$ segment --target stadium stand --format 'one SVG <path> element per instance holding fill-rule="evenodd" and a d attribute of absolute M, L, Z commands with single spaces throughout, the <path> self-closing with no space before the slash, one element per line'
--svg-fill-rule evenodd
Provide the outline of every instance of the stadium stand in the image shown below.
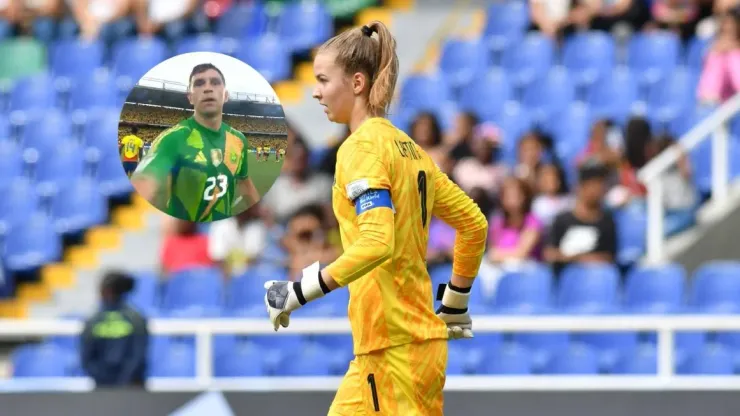
<path fill-rule="evenodd" d="M 710 112 L 695 98 L 708 41 L 694 37 L 687 43 L 671 31 L 642 31 L 625 40 L 607 32 L 585 31 L 556 40 L 534 30 L 525 1 L 505 1 L 489 6 L 478 39 L 447 38 L 442 45 L 436 72 L 409 76 L 400 87 L 400 103 L 393 121 L 433 154 L 455 180 L 453 166 L 467 159 L 487 159 L 492 152 L 479 152 L 477 124 L 493 123 L 501 157 L 482 163 L 482 171 L 495 164 L 538 185 L 541 166 L 555 164 L 564 171 L 560 181 L 571 188 L 583 158 L 609 159 L 604 146 L 619 154 L 614 171 L 616 182 L 631 195 L 630 204 L 614 204 L 619 251 L 615 264 L 570 266 L 558 277 L 532 249 L 530 269 L 502 270 L 492 289 L 484 280 L 474 287 L 471 302 L 476 313 L 492 315 L 567 315 L 719 313 L 740 313 L 740 262 L 709 263 L 686 278 L 687 272 L 675 264 L 647 267 L 636 264 L 645 251 L 645 189 L 632 177 L 653 155 L 652 138 L 664 135 L 679 137 Z M 87 264 L 88 245 L 115 245 L 111 227 L 140 227 L 143 208 L 130 197 L 131 189 L 104 136 L 113 138 L 125 86 L 172 51 L 213 50 L 228 52 L 254 66 L 272 82 L 289 81 L 302 56 L 334 33 L 334 28 L 374 1 L 287 2 L 269 15 L 261 2 L 239 4 L 212 21 L 212 34 L 191 33 L 168 43 L 159 38 L 122 37 L 109 45 L 66 39 L 47 45 L 31 38 L 10 36 L 0 42 L 0 55 L 19 58 L 0 61 L 0 75 L 11 87 L 0 91 L 0 155 L 23 151 L 23 158 L 3 158 L 0 187 L 7 191 L 0 204 L 4 264 L 12 274 L 3 291 L 9 295 L 0 315 L 22 317 L 27 302 L 49 300 L 49 290 L 68 283 L 73 269 Z M 290 224 L 274 224 L 264 208 L 247 220 L 265 235 L 256 253 L 249 253 L 249 266 L 225 280 L 225 272 L 216 266 L 187 270 L 163 277 L 150 270 L 139 271 L 130 302 L 151 318 L 263 317 L 261 282 L 299 270 L 304 256 L 331 258 L 336 226 L 331 218 L 320 219 L 327 233 L 325 247 L 291 246 Z M 574 333 L 487 334 L 477 337 L 451 357 L 448 374 L 656 374 L 658 357 L 655 333 L 585 334 Z M 214 366 L 216 377 L 343 374 L 350 351 L 347 336 L 220 336 L 215 342 Z M 676 369 L 683 374 L 740 374 L 738 333 L 681 333 L 676 342 Z M 18 348 L 13 354 L 14 377 L 82 376 L 76 343 L 64 337 Z M 149 375 L 155 377 L 194 377 L 196 369 L 194 337 L 164 336 L 151 340 Z M 332 149 L 312 149 L 323 157 L 295 158 L 284 172 L 305 188 L 329 193 L 316 178 L 333 174 L 333 165 L 321 163 Z M 148 140 L 157 135 L 156 125 L 170 125 L 184 116 L 184 110 L 124 105 L 123 122 L 150 124 L 139 132 Z M 682 183 L 706 197 L 710 190 L 711 167 L 706 146 L 688 155 L 693 176 Z M 346 316 L 347 297 L 336 294 L 300 311 L 306 316 Z M 227 120 L 245 131 L 286 134 L 291 142 L 303 140 L 296 130 L 283 131 L 256 119 L 231 117 Z M 681 218 L 667 233 L 677 234 L 693 225 L 698 202 L 668 210 L 667 218 Z M 431 284 L 448 279 L 449 262 L 430 266 Z M 297 350 L 305 366 L 290 366 L 292 374 L 281 374 L 280 360 L 294 359 Z M 431 231 L 433 241 L 441 240 L 439 251 L 450 250 L 450 233 Z M 474 191 L 481 208 L 499 197 L 499 189 L 491 194 Z M 609 120 L 609 132 L 596 135 L 595 122 Z M 100 67 L 109 72 L 104 78 L 90 78 Z M 734 128 L 732 154 L 736 154 L 739 129 Z M 431 116 L 429 125 L 420 126 L 421 112 Z M 213 226 L 203 232 L 218 239 Z M 733 179 L 740 172 L 734 162 Z M 486 210 L 493 219 L 498 211 Z"/>

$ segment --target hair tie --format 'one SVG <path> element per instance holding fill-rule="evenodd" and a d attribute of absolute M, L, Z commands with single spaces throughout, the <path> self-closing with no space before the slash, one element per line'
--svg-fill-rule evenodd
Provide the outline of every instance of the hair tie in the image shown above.
<path fill-rule="evenodd" d="M 361 30 L 364 35 L 368 37 L 372 37 L 373 31 L 374 30 L 366 25 L 365 25 L 361 27 Z"/>

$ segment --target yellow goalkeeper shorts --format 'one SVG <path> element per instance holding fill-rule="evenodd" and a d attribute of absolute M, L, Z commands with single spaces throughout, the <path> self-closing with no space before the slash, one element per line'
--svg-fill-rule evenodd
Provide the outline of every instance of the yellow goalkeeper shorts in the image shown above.
<path fill-rule="evenodd" d="M 446 339 L 439 339 L 393 347 L 358 356 L 352 361 L 329 410 L 328 416 L 388 415 L 421 416 L 443 416 L 443 388 L 445 383 L 448 348 Z"/>

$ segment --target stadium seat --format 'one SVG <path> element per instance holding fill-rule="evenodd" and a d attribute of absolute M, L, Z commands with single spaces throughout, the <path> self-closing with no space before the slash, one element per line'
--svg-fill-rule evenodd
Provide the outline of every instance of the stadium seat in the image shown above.
<path fill-rule="evenodd" d="M 507 77 L 505 72 L 499 69 L 495 69 L 488 72 L 485 77 L 476 80 L 476 82 L 467 85 L 462 88 L 458 105 L 460 111 L 468 111 L 474 113 L 481 119 L 488 120 L 492 119 L 499 113 L 507 101 L 511 99 L 512 91 Z"/>
<path fill-rule="evenodd" d="M 0 142 L 3 141 L 12 139 L 11 134 L 11 126 L 10 122 L 5 114 L 0 113 Z"/>
<path fill-rule="evenodd" d="M 683 331 L 674 333 L 674 360 L 675 364 L 680 366 L 690 356 L 704 347 L 707 342 L 707 334 L 704 332 L 686 332 Z M 641 344 L 649 344 L 655 346 L 658 344 L 657 337 L 657 333 L 653 332 L 640 335 Z"/>
<path fill-rule="evenodd" d="M 462 375 L 466 374 L 465 361 L 466 353 L 466 349 L 458 344 L 450 343 L 448 346 L 448 359 L 446 369 L 446 373 L 448 376 L 453 375 Z"/>
<path fill-rule="evenodd" d="M 610 119 L 621 125 L 625 124 L 627 120 L 632 113 L 638 102 L 639 95 L 638 84 L 632 72 L 628 67 L 620 66 L 609 72 L 608 72 L 596 81 L 589 89 L 587 100 L 592 112 L 596 117 Z"/>
<path fill-rule="evenodd" d="M 625 354 L 620 358 L 612 369 L 611 373 L 616 374 L 646 375 L 657 374 L 658 359 L 656 346 L 649 345 L 641 345 L 635 350 L 630 353 Z"/>
<path fill-rule="evenodd" d="M 553 286 L 552 275 L 549 269 L 539 266 L 505 273 L 501 278 L 497 287 L 493 304 L 495 313 L 512 314 L 522 314 L 543 313 L 549 311 L 552 305 L 552 294 Z"/>
<path fill-rule="evenodd" d="M 60 193 L 62 197 L 66 197 L 67 190 L 71 183 L 78 179 L 83 177 L 85 167 L 85 163 L 83 151 L 81 147 L 75 143 L 66 143 L 62 142 L 54 146 L 38 152 L 38 156 L 33 164 L 33 177 L 37 185 L 40 196 L 45 197 L 52 197 Z M 26 155 L 36 153 L 33 150 L 27 150 Z M 101 213 L 97 212 L 94 215 L 99 217 Z M 29 156 L 28 160 L 35 159 Z"/>
<path fill-rule="evenodd" d="M 117 85 L 114 77 L 110 76 L 107 72 L 98 72 L 90 74 L 86 74 L 85 84 L 74 88 L 70 92 L 70 110 L 92 110 L 118 107 Z"/>
<path fill-rule="evenodd" d="M 224 38 L 210 34 L 201 34 L 198 35 L 187 37 L 180 40 L 175 49 L 177 55 L 181 54 L 197 52 L 208 52 L 221 53 L 229 55 L 233 54 L 239 49 L 240 45 L 239 40 L 232 38 Z"/>
<path fill-rule="evenodd" d="M 634 264 L 645 253 L 646 247 L 647 218 L 645 210 L 639 207 L 629 206 L 615 212 L 614 218 L 617 226 L 617 241 L 618 245 L 617 260 L 619 264 L 628 266 Z"/>
<path fill-rule="evenodd" d="M 568 347 L 570 342 L 570 334 L 565 332 L 525 332 L 523 333 L 516 333 L 512 334 L 512 342 L 520 344 L 527 348 L 530 351 L 532 372 L 537 373 L 543 372 L 554 354 Z"/>
<path fill-rule="evenodd" d="M 486 15 L 486 19 L 483 36 L 487 45 L 492 51 L 500 53 L 505 50 L 512 44 L 520 40 L 524 35 L 530 22 L 528 6 L 525 2 L 508 0 L 504 2 L 489 5 Z"/>
<path fill-rule="evenodd" d="M 85 81 L 95 69 L 103 66 L 105 49 L 103 43 L 99 41 L 89 41 L 73 39 L 59 41 L 51 47 L 51 72 L 56 77 L 63 77 L 67 78 L 71 81 L 82 81 L 77 87 L 86 91 L 88 87 Z"/>
<path fill-rule="evenodd" d="M 229 8 L 216 22 L 215 33 L 220 36 L 238 39 L 252 38 L 264 34 L 267 28 L 268 22 L 268 17 L 261 2 L 249 2 L 248 4 L 240 3 Z"/>
<path fill-rule="evenodd" d="M 30 119 L 28 124 L 23 129 L 22 140 L 22 144 L 25 149 L 34 149 L 42 154 L 53 149 L 59 145 L 69 143 L 73 137 L 72 132 L 71 124 L 67 115 L 61 111 L 54 109 L 46 112 Z"/>
<path fill-rule="evenodd" d="M 546 75 L 532 83 L 525 91 L 522 101 L 524 105 L 533 116 L 534 122 L 541 123 L 548 119 L 551 115 L 560 109 L 565 108 L 571 104 L 575 98 L 575 90 L 573 84 L 567 71 L 564 67 L 553 67 Z"/>
<path fill-rule="evenodd" d="M 614 65 L 616 58 L 615 44 L 613 39 L 609 34 L 602 32 L 587 32 L 573 35 L 566 40 L 563 50 L 563 64 L 570 71 L 576 85 L 581 86 L 586 86 L 590 85 L 611 71 Z"/>
<path fill-rule="evenodd" d="M 731 352 L 724 346 L 717 344 L 711 344 L 706 346 L 688 358 L 683 364 L 678 367 L 678 373 L 688 375 L 704 375 L 725 376 L 734 374 L 734 365 Z"/>
<path fill-rule="evenodd" d="M 686 60 L 686 65 L 691 69 L 695 71 L 700 71 L 703 67 L 705 58 L 712 44 L 712 38 L 693 37 L 688 45 Z"/>
<path fill-rule="evenodd" d="M 10 110 L 13 111 L 19 110 L 24 111 L 32 115 L 44 110 L 56 107 L 58 105 L 57 96 L 57 88 L 52 77 L 47 74 L 37 74 L 39 75 L 28 76 L 17 80 L 13 85 L 10 97 Z"/>
<path fill-rule="evenodd" d="M 593 118 L 589 110 L 588 106 L 580 102 L 575 102 L 555 110 L 544 122 L 544 130 L 552 135 L 554 142 L 555 151 L 559 159 L 567 165 L 572 165 L 576 158 L 586 146 L 591 135 L 592 123 Z"/>
<path fill-rule="evenodd" d="M 12 241 L 12 244 L 5 244 L 5 256 L 7 267 L 10 271 L 27 271 L 60 260 L 62 252 L 59 236 L 55 233 L 52 222 L 43 214 L 33 214 L 21 225 L 12 225 L 6 237 L 7 241 Z"/>
<path fill-rule="evenodd" d="M 624 309 L 630 313 L 643 314 L 671 314 L 683 311 L 684 305 L 684 297 L 686 282 L 686 274 L 683 268 L 677 264 L 669 264 L 661 266 L 637 266 L 627 274 L 624 297 Z"/>
<path fill-rule="evenodd" d="M 567 375 L 596 375 L 599 371 L 598 357 L 596 352 L 591 348 L 583 344 L 576 343 L 554 354 L 552 358 L 544 370 L 546 374 Z"/>
<path fill-rule="evenodd" d="M 482 333 L 478 332 L 473 339 L 467 340 L 465 342 L 463 360 L 463 371 L 467 374 L 475 374 L 480 373 L 485 365 L 485 361 L 489 359 L 490 354 L 503 347 L 503 337 L 500 333 L 486 332 Z"/>
<path fill-rule="evenodd" d="M 634 35 L 630 40 L 628 61 L 630 66 L 635 72 L 641 85 L 648 86 L 656 83 L 673 70 L 678 65 L 680 56 L 681 48 L 680 41 L 677 35 L 667 31 L 660 32 L 640 33 Z"/>
<path fill-rule="evenodd" d="M 521 345 L 512 343 L 506 343 L 497 348 L 491 350 L 487 355 L 487 357 L 483 363 L 483 371 L 486 374 L 503 375 L 515 376 L 516 375 L 530 375 L 532 367 L 531 358 L 528 350 Z"/>
<path fill-rule="evenodd" d="M 250 39 L 249 45 L 236 52 L 235 57 L 246 63 L 259 72 L 268 82 L 272 83 L 286 79 L 290 76 L 291 68 L 291 57 L 289 52 L 285 50 L 285 47 L 275 35 L 265 35 L 257 38 Z"/>
<path fill-rule="evenodd" d="M 553 40 L 541 34 L 535 33 L 530 33 L 520 41 L 510 44 L 504 53 L 502 59 L 502 67 L 505 69 L 511 80 L 513 85 L 519 88 L 525 87 L 546 74 L 555 61 L 555 45 Z"/>
<path fill-rule="evenodd" d="M 214 375 L 217 377 L 255 377 L 263 375 L 262 367 L 263 353 L 260 347 L 253 343 L 241 342 L 236 344 L 233 348 L 221 355 L 215 358 Z"/>
<path fill-rule="evenodd" d="M 117 142 L 119 122 L 119 111 L 110 107 L 109 109 L 94 109 L 85 113 L 85 122 L 83 130 L 83 142 L 85 146 L 93 147 L 101 151 L 101 155 L 111 153 L 115 154 L 119 159 Z M 120 173 L 124 174 L 122 168 Z"/>
<path fill-rule="evenodd" d="M 64 350 L 53 344 L 41 344 L 41 345 L 21 347 L 22 349 L 13 354 L 13 377 L 19 378 L 40 377 L 64 377 L 68 375 L 67 368 L 69 360 Z"/>
<path fill-rule="evenodd" d="M 492 120 L 503 133 L 502 155 L 505 162 L 513 164 L 516 160 L 516 156 L 519 139 L 532 128 L 534 124 L 528 111 L 521 104 L 511 101 L 506 103 L 499 114 Z"/>
<path fill-rule="evenodd" d="M 331 37 L 334 30 L 332 18 L 325 5 L 319 2 L 300 2 L 298 3 L 286 4 L 278 18 L 278 32 L 282 43 L 292 52 L 302 53 L 306 52 L 319 45 Z"/>
<path fill-rule="evenodd" d="M 0 186 L 13 180 L 23 174 L 23 159 L 18 156 L 21 151 L 16 143 L 9 140 L 0 140 L 0 158 L 3 162 L 0 165 Z"/>
<path fill-rule="evenodd" d="M 164 353 L 158 355 L 156 359 L 150 361 L 150 373 L 152 377 L 179 378 L 194 378 L 196 373 L 195 352 L 194 347 L 187 343 L 168 343 L 165 349 Z"/>
<path fill-rule="evenodd" d="M 727 261 L 713 261 L 702 265 L 696 271 L 691 282 L 691 303 L 697 312 L 708 313 L 740 313 L 740 263 Z"/>
<path fill-rule="evenodd" d="M 93 226 L 102 224 L 106 221 L 108 213 L 107 201 L 100 192 L 96 183 L 90 178 L 81 178 L 71 182 L 64 187 L 62 191 L 57 193 L 52 200 L 51 211 L 56 231 L 61 234 L 76 233 L 83 231 Z"/>
<path fill-rule="evenodd" d="M 451 96 L 448 85 L 441 76 L 436 75 L 416 74 L 412 74 L 405 79 L 401 88 L 400 101 L 400 108 L 412 111 L 435 111 L 444 103 L 451 100 Z"/>
<path fill-rule="evenodd" d="M 113 68 L 116 76 L 123 80 L 124 84 L 134 85 L 146 73 L 168 57 L 166 44 L 160 38 L 142 38 L 128 38 L 120 41 L 114 46 L 113 59 Z"/>
<path fill-rule="evenodd" d="M 47 62 L 47 52 L 43 43 L 28 37 L 18 37 L 0 41 L 0 56 L 7 57 L 13 57 L 13 59 L 4 59 L 0 60 L 0 79 L 5 79 L 14 80 L 20 77 L 38 74 L 46 70 Z"/>
<path fill-rule="evenodd" d="M 23 223 L 40 208 L 39 197 L 35 187 L 27 178 L 21 178 L 17 177 L 10 178 L 0 186 L 4 198 L 0 198 L 0 224 L 6 229 L 11 226 L 18 223 Z"/>
<path fill-rule="evenodd" d="M 594 314 L 611 313 L 617 311 L 618 289 L 620 277 L 619 272 L 615 266 L 606 264 L 574 264 L 565 268 L 561 274 L 559 287 L 557 289 L 557 303 L 563 312 L 578 314 Z"/>
<path fill-rule="evenodd" d="M 256 273 L 247 272 L 240 276 L 233 278 L 229 284 L 227 307 L 228 313 L 233 316 L 252 317 L 266 317 L 266 310 L 264 304 L 264 294 L 263 281 L 254 278 Z"/>
<path fill-rule="evenodd" d="M 468 84 L 479 77 L 486 72 L 488 65 L 488 61 L 486 48 L 484 44 L 477 40 L 455 39 L 449 39 L 443 44 L 439 64 L 439 68 L 446 81 L 454 90 Z"/>
<path fill-rule="evenodd" d="M 223 277 L 218 269 L 212 268 L 195 268 L 175 273 L 165 284 L 163 300 L 163 309 L 172 316 L 193 317 L 219 316 L 223 302 Z"/>
<path fill-rule="evenodd" d="M 301 348 L 283 357 L 283 365 L 278 366 L 275 376 L 288 376 L 292 377 L 301 376 L 329 376 L 331 367 L 330 356 L 330 351 L 315 343 L 304 343 Z"/>
<path fill-rule="evenodd" d="M 696 87 L 697 83 L 697 77 L 695 73 L 685 68 L 676 68 L 662 79 L 651 87 L 648 98 L 648 113 L 650 118 L 663 125 L 667 125 L 680 116 L 687 110 L 695 106 Z"/>
<path fill-rule="evenodd" d="M 591 333 L 575 333 L 571 334 L 571 339 L 576 343 L 582 343 L 587 345 L 592 348 L 597 353 L 599 362 L 599 368 L 603 371 L 610 371 L 619 360 L 626 354 L 630 354 L 637 348 L 638 342 L 638 335 L 634 332 L 595 332 Z"/>

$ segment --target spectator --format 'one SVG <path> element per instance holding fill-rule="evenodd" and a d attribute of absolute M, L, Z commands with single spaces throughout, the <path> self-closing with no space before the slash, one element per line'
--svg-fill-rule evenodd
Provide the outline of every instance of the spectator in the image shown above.
<path fill-rule="evenodd" d="M 102 300 L 101 309 L 86 322 L 81 339 L 81 363 L 86 373 L 95 380 L 97 387 L 128 386 L 142 386 L 145 380 L 148 345 L 148 333 L 146 321 L 138 312 L 125 303 L 124 296 L 134 289 L 134 278 L 119 272 L 109 272 L 104 277 L 100 292 Z"/>
<path fill-rule="evenodd" d="M 283 245 L 288 253 L 287 272 L 289 280 L 300 280 L 303 269 L 316 261 L 326 264 L 336 259 L 336 253 L 328 242 L 324 230 L 324 212 L 321 206 L 313 204 L 302 207 L 292 215 L 288 222 L 285 235 L 283 239 Z"/>
<path fill-rule="evenodd" d="M 315 173 L 310 169 L 308 148 L 302 140 L 295 139 L 286 156 L 282 173 L 264 197 L 265 204 L 275 216 L 278 222 L 283 223 L 289 218 L 291 214 L 303 206 L 316 203 L 322 204 L 331 202 L 332 177 L 319 173 Z"/>
<path fill-rule="evenodd" d="M 699 82 L 698 95 L 700 101 L 704 104 L 713 105 L 721 103 L 740 91 L 740 7 L 736 7 L 721 17 L 719 32 L 706 58 Z"/>
<path fill-rule="evenodd" d="M 624 24 L 630 27 L 634 31 L 640 29 L 648 20 L 650 16 L 648 7 L 644 0 L 603 0 L 601 6 L 595 14 L 591 27 L 595 30 L 611 31 L 619 24 Z"/>
<path fill-rule="evenodd" d="M 466 193 L 470 193 L 473 188 L 479 188 L 484 190 L 492 196 L 497 192 L 501 182 L 508 172 L 505 165 L 496 162 L 497 157 L 500 153 L 500 130 L 491 123 L 485 123 L 475 128 L 473 139 L 470 145 L 473 155 L 460 160 L 452 171 L 455 181 Z"/>
<path fill-rule="evenodd" d="M 556 274 L 569 264 L 597 262 L 604 263 L 614 263 L 617 249 L 617 234 L 615 222 L 611 213 L 603 208 L 602 202 L 604 197 L 609 171 L 607 167 L 598 163 L 593 162 L 582 165 L 579 169 L 579 184 L 573 209 L 556 216 L 549 234 L 549 241 L 544 253 L 547 261 L 553 264 Z"/>
<path fill-rule="evenodd" d="M 648 24 L 647 28 L 650 29 L 654 28 L 671 30 L 676 32 L 685 40 L 689 39 L 694 33 L 699 16 L 699 6 L 695 0 L 652 0 L 651 11 L 653 22 Z"/>
<path fill-rule="evenodd" d="M 57 20 L 61 15 L 64 8 L 64 2 L 61 0 L 21 0 L 24 24 L 31 24 L 33 36 L 44 42 L 49 42 L 53 41 L 57 30 Z"/>
<path fill-rule="evenodd" d="M 181 220 L 175 220 L 173 224 L 175 229 L 173 233 L 165 236 L 161 251 L 161 267 L 163 276 L 165 277 L 182 270 L 195 267 L 206 267 L 213 266 L 214 262 L 209 254 L 208 237 L 198 232 L 198 223 Z"/>
<path fill-rule="evenodd" d="M 161 33 L 168 39 L 176 39 L 190 32 L 200 32 L 208 29 L 208 19 L 203 13 L 197 14 L 199 4 L 199 0 L 181 0 L 177 1 L 167 0 L 134 0 L 134 10 L 139 34 L 150 35 Z"/>
<path fill-rule="evenodd" d="M 665 231 L 667 235 L 671 235 L 678 231 L 682 230 L 693 223 L 694 219 L 694 211 L 698 204 L 698 192 L 693 182 L 693 177 L 690 163 L 684 152 L 677 163 L 661 176 L 661 180 L 663 187 L 663 204 L 665 211 Z M 676 144 L 675 140 L 671 137 L 667 135 L 657 139 L 658 152 L 664 151 Z"/>
<path fill-rule="evenodd" d="M 454 161 L 458 161 L 464 158 L 473 156 L 473 152 L 470 144 L 472 140 L 475 126 L 478 124 L 478 117 L 474 114 L 470 112 L 461 112 L 456 116 L 453 130 L 446 137 L 443 145 L 445 150 L 448 152 Z"/>
<path fill-rule="evenodd" d="M 242 274 L 252 262 L 259 260 L 268 243 L 268 227 L 260 218 L 261 205 L 257 204 L 233 217 L 214 222 L 210 226 L 208 232 L 208 249 L 209 257 L 223 266 L 224 274 L 232 277 Z"/>
<path fill-rule="evenodd" d="M 488 259 L 493 263 L 516 262 L 532 259 L 538 259 L 540 255 L 539 248 L 542 232 L 542 224 L 531 211 L 533 199 L 532 191 L 528 184 L 520 178 L 508 178 L 502 186 L 499 198 L 501 203 L 500 212 L 490 220 Z"/>
<path fill-rule="evenodd" d="M 437 118 L 433 113 L 423 112 L 417 115 L 410 128 L 411 132 L 410 136 L 421 148 L 425 150 L 437 165 L 441 165 L 448 156 L 442 146 L 442 132 Z"/>
<path fill-rule="evenodd" d="M 595 161 L 606 165 L 611 168 L 617 168 L 620 162 L 621 156 L 619 150 L 618 138 L 613 133 L 613 123 L 608 120 L 600 120 L 593 124 L 590 137 L 586 147 L 577 159 L 577 163 L 580 165 L 588 161 Z"/>
<path fill-rule="evenodd" d="M 318 171 L 329 176 L 334 176 L 336 167 L 337 153 L 339 148 L 345 140 L 349 137 L 351 133 L 348 127 L 345 127 L 342 133 L 339 137 L 332 141 L 332 143 L 326 151 L 319 165 Z M 293 142 L 296 137 L 302 137 L 293 129 L 290 126 L 288 129 L 290 138 L 291 133 L 294 137 Z M 289 143 L 292 147 L 292 143 L 289 138 Z"/>
<path fill-rule="evenodd" d="M 65 26 L 71 26 L 80 32 L 80 36 L 84 39 L 93 40 L 100 37 L 106 44 L 111 44 L 116 40 L 131 34 L 135 29 L 130 15 L 133 5 L 133 0 L 67 0 L 75 22 L 68 19 Z M 62 29 L 66 32 L 72 29 Z"/>
<path fill-rule="evenodd" d="M 0 1 L 0 39 L 2 39 L 13 34 L 15 27 L 20 22 L 22 7 L 21 0 L 6 0 L 4 1 Z"/>
<path fill-rule="evenodd" d="M 554 218 L 562 212 L 572 207 L 573 199 L 569 193 L 564 171 L 557 164 L 549 163 L 543 165 L 538 169 L 537 180 L 537 195 L 534 200 L 532 207 L 532 211 L 536 218 L 542 222 L 544 227 L 549 228 Z"/>
<path fill-rule="evenodd" d="M 611 206 L 623 206 L 632 202 L 642 203 L 647 192 L 646 187 L 637 179 L 637 173 L 647 162 L 653 142 L 650 124 L 643 118 L 633 118 L 628 123 L 625 132 L 625 150 L 617 172 L 618 173 L 617 184 L 610 192 L 609 200 Z"/>
<path fill-rule="evenodd" d="M 545 150 L 543 139 L 540 135 L 534 132 L 529 132 L 519 142 L 517 152 L 517 162 L 514 170 L 515 176 L 522 179 L 530 185 L 534 190 L 536 183 L 536 173 L 543 161 Z"/>
<path fill-rule="evenodd" d="M 555 38 L 568 34 L 576 30 L 584 30 L 589 28 L 593 17 L 597 14 L 600 5 L 600 1 L 578 0 L 529 0 L 531 18 L 533 23 L 536 28 L 548 37 Z"/>

